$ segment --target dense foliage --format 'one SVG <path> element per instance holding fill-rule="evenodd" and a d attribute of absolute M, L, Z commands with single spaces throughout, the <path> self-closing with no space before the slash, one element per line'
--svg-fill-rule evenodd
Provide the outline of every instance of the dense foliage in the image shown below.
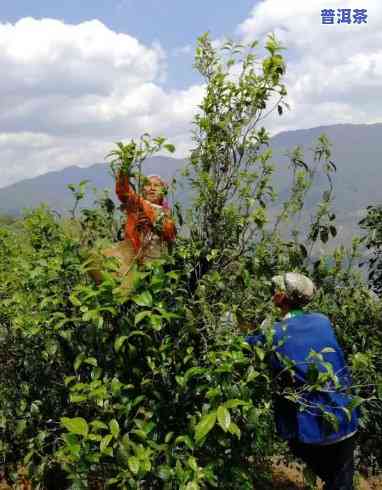
<path fill-rule="evenodd" d="M 265 360 L 271 346 L 251 348 L 243 340 L 237 323 L 257 325 L 265 318 L 275 318 L 270 299 L 270 279 L 274 273 L 295 269 L 312 275 L 320 290 L 312 307 L 330 315 L 353 370 L 355 398 L 363 412 L 359 463 L 377 469 L 381 464 L 380 441 L 382 430 L 380 401 L 382 388 L 381 302 L 370 295 L 356 267 L 359 244 L 356 239 L 350 251 L 340 247 L 327 257 L 319 248 L 336 234 L 335 217 L 330 209 L 333 196 L 330 174 L 336 170 L 330 158 L 330 145 L 324 136 L 319 140 L 309 163 L 298 148 L 289 155 L 293 180 L 290 197 L 275 215 L 272 206 L 276 193 L 272 186 L 273 165 L 268 133 L 257 125 L 273 103 L 281 115 L 286 91 L 281 79 L 286 70 L 276 39 L 268 38 L 266 58 L 258 61 L 253 48 L 228 44 L 220 56 L 206 35 L 199 40 L 195 66 L 206 79 L 206 95 L 195 119 L 194 146 L 185 174 L 194 189 L 195 201 L 190 211 L 177 214 L 187 225 L 187 234 L 180 233 L 171 255 L 134 270 L 135 286 L 127 295 L 112 259 L 103 259 L 101 284 L 95 284 L 88 272 L 94 265 L 94 251 L 120 237 L 121 215 L 107 195 L 101 197 L 95 209 L 79 209 L 86 183 L 71 187 L 76 201 L 71 218 L 63 220 L 44 207 L 31 211 L 15 224 L 0 227 L 0 340 L 1 344 L 0 401 L 1 457 L 11 478 L 16 479 L 17 464 L 25 465 L 37 488 L 127 488 L 195 490 L 199 488 L 252 489 L 254 482 L 266 478 L 271 456 L 283 453 L 283 446 L 273 434 L 272 395 L 284 389 L 273 381 Z M 302 212 L 305 198 L 317 175 L 326 176 L 327 186 L 308 230 L 300 230 L 294 218 Z M 126 154 L 131 165 L 144 159 L 158 141 L 145 138 L 147 149 L 132 142 L 115 150 Z"/>
<path fill-rule="evenodd" d="M 370 283 L 374 291 L 379 294 L 382 292 L 382 206 L 380 205 L 372 205 L 368 206 L 366 215 L 359 223 L 361 227 L 366 233 L 363 238 L 366 243 L 366 247 L 369 253 L 367 263 L 369 272 L 368 277 Z"/>

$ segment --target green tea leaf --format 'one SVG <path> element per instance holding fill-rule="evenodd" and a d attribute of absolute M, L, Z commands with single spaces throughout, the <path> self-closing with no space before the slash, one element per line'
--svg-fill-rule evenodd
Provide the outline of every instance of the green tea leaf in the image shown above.
<path fill-rule="evenodd" d="M 223 405 L 222 405 L 218 407 L 217 412 L 217 419 L 220 426 L 225 432 L 227 431 L 231 423 L 231 418 L 230 413 L 227 408 Z"/>
<path fill-rule="evenodd" d="M 136 325 L 142 321 L 145 317 L 150 316 L 152 312 L 147 310 L 140 312 L 136 314 L 134 320 L 134 324 Z"/>
<path fill-rule="evenodd" d="M 175 151 L 175 146 L 172 144 L 164 144 L 163 147 L 168 151 L 171 153 L 174 153 Z"/>
<path fill-rule="evenodd" d="M 195 458 L 192 456 L 190 456 L 187 461 L 188 465 L 193 471 L 197 472 L 198 468 L 197 462 Z"/>
<path fill-rule="evenodd" d="M 16 434 L 19 435 L 23 433 L 26 428 L 27 424 L 27 421 L 24 419 L 20 420 L 19 420 L 16 425 Z"/>
<path fill-rule="evenodd" d="M 230 427 L 229 425 L 228 431 L 232 434 L 237 436 L 239 440 L 241 437 L 241 432 L 239 428 L 235 423 L 231 422 Z"/>
<path fill-rule="evenodd" d="M 114 343 L 114 348 L 117 353 L 119 352 L 122 346 L 127 339 L 128 341 L 128 337 L 126 336 L 120 336 L 118 337 L 117 337 Z"/>
<path fill-rule="evenodd" d="M 227 409 L 234 408 L 241 405 L 248 405 L 248 402 L 242 400 L 236 399 L 231 399 L 224 403 L 224 405 Z"/>
<path fill-rule="evenodd" d="M 136 304 L 140 306 L 151 307 L 153 304 L 153 299 L 151 293 L 148 291 L 146 291 L 142 293 L 133 297 L 132 299 Z"/>
<path fill-rule="evenodd" d="M 214 426 L 216 422 L 216 411 L 213 411 L 203 417 L 200 421 L 195 428 L 195 436 L 197 441 L 199 441 L 205 437 L 211 430 Z"/>
<path fill-rule="evenodd" d="M 114 419 L 110 421 L 109 425 L 111 434 L 116 438 L 119 435 L 120 429 L 119 425 L 116 419 Z"/>
<path fill-rule="evenodd" d="M 134 456 L 132 456 L 128 458 L 128 466 L 131 472 L 136 475 L 139 471 L 139 465 L 140 467 L 139 460 Z"/>
<path fill-rule="evenodd" d="M 97 367 L 97 362 L 96 358 L 92 357 L 91 357 L 84 359 L 84 361 L 83 362 L 87 364 L 91 365 L 95 367 Z"/>
<path fill-rule="evenodd" d="M 193 481 L 190 482 L 189 481 L 186 487 L 186 490 L 199 490 L 200 488 L 197 482 Z"/>
<path fill-rule="evenodd" d="M 100 451 L 101 453 L 105 453 L 113 437 L 111 434 L 109 434 L 104 437 L 103 437 L 101 442 L 100 445 Z"/>
<path fill-rule="evenodd" d="M 166 465 L 163 465 L 158 468 L 158 475 L 160 479 L 166 481 L 170 479 L 172 475 L 172 471 L 170 467 Z"/>
<path fill-rule="evenodd" d="M 61 418 L 61 423 L 69 432 L 86 437 L 89 429 L 86 420 L 80 417 L 74 418 L 70 418 L 65 417 Z"/>
<path fill-rule="evenodd" d="M 108 429 L 108 426 L 104 423 L 102 421 L 97 420 L 90 422 L 90 424 L 89 425 L 93 427 L 95 430 L 104 429 Z"/>

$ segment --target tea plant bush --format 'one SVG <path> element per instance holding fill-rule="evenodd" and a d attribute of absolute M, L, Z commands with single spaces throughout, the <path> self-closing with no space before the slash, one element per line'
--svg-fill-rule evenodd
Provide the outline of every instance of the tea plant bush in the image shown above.
<path fill-rule="evenodd" d="M 270 279 L 275 273 L 295 269 L 310 274 L 321 289 L 312 307 L 330 315 L 353 369 L 355 393 L 363 411 L 360 463 L 380 467 L 381 327 L 381 303 L 370 295 L 356 268 L 358 243 L 350 251 L 340 247 L 327 257 L 317 250 L 336 234 L 331 178 L 335 168 L 330 155 L 330 143 L 322 135 L 309 161 L 298 148 L 289 155 L 292 177 L 291 194 L 274 219 L 269 209 L 277 196 L 272 184 L 273 165 L 268 133 L 257 124 L 272 105 L 282 114 L 286 90 L 281 81 L 286 69 L 277 40 L 269 37 L 264 60 L 256 57 L 255 45 L 244 47 L 228 43 L 220 54 L 205 35 L 197 44 L 196 67 L 206 79 L 206 94 L 194 123 L 194 147 L 185 174 L 194 190 L 195 200 L 190 211 L 184 210 L 177 215 L 187 223 L 188 233 L 179 235 L 171 254 L 134 271 L 134 288 L 128 295 L 115 271 L 118 264 L 107 258 L 100 263 L 101 281 L 96 285 L 89 274 L 94 264 L 93 251 L 120 238 L 121 214 L 107 195 L 102 196 L 93 209 L 79 209 L 86 183 L 71 187 L 75 200 L 72 216 L 64 220 L 45 207 L 29 212 L 14 225 L 0 227 L 0 401 L 1 457 L 11 479 L 16 477 L 17 464 L 26 466 L 36 488 L 64 488 L 199 489 L 203 488 L 252 489 L 254 483 L 269 478 L 270 458 L 284 451 L 273 430 L 272 395 L 278 390 L 265 361 L 271 346 L 251 348 L 245 343 L 236 323 L 258 324 L 275 316 L 270 299 Z M 327 185 L 308 230 L 294 224 L 318 172 L 327 176 Z M 146 149 L 129 142 L 129 158 L 133 163 L 152 153 L 151 140 L 145 135 Z M 123 142 L 118 148 L 123 157 Z"/>

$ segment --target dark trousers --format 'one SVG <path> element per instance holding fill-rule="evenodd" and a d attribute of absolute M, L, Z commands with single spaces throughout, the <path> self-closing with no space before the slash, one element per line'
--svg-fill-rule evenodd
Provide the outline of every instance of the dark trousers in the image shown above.
<path fill-rule="evenodd" d="M 289 445 L 293 454 L 304 461 L 307 465 L 324 483 L 324 490 L 353 490 L 354 462 L 354 452 L 356 440 L 356 435 L 351 437 L 340 442 L 327 445 L 315 445 L 305 444 L 298 441 L 290 441 Z"/>

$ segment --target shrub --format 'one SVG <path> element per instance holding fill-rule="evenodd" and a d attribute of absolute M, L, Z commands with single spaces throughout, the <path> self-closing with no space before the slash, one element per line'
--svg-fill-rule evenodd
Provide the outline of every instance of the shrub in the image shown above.
<path fill-rule="evenodd" d="M 195 121 L 195 146 L 185 173 L 195 192 L 195 201 L 186 219 L 190 236 L 180 236 L 170 255 L 134 270 L 134 289 L 127 295 L 115 271 L 114 259 L 105 259 L 99 286 L 91 281 L 89 251 L 100 242 L 115 241 L 120 234 L 121 216 L 105 195 L 94 209 L 78 210 L 85 183 L 72 187 L 76 203 L 70 220 L 59 219 L 46 207 L 29 212 L 16 226 L 0 229 L 0 336 L 1 340 L 0 417 L 2 458 L 13 471 L 22 462 L 39 488 L 97 488 L 193 489 L 214 487 L 228 489 L 252 489 L 254 482 L 267 477 L 271 456 L 284 450 L 274 436 L 271 398 L 276 389 L 265 360 L 271 346 L 250 348 L 237 330 L 237 319 L 255 324 L 274 315 L 270 301 L 270 279 L 276 272 L 297 269 L 313 276 L 321 290 L 313 306 L 331 316 L 354 369 L 354 384 L 364 408 L 362 437 L 370 444 L 361 446 L 363 462 L 380 462 L 377 443 L 370 434 L 380 435 L 380 420 L 377 415 L 381 386 L 380 304 L 371 299 L 361 278 L 353 271 L 358 247 L 348 252 L 339 247 L 330 255 L 317 257 L 316 244 L 325 244 L 335 233 L 332 200 L 330 144 L 323 135 L 313 153 L 313 164 L 307 164 L 299 148 L 291 154 L 292 194 L 273 221 L 269 209 L 276 196 L 271 182 L 272 168 L 268 132 L 256 126 L 274 95 L 278 94 L 275 107 L 282 113 L 285 88 L 281 82 L 285 69 L 278 42 L 271 36 L 266 46 L 267 54 L 258 67 L 252 46 L 244 48 L 229 44 L 223 48 L 228 55 L 219 55 L 205 35 L 199 41 L 195 65 L 206 79 L 206 95 Z M 325 173 L 328 184 L 308 229 L 297 229 L 292 219 L 303 210 L 305 198 L 318 171 Z M 283 234 L 286 225 L 293 230 Z"/>

